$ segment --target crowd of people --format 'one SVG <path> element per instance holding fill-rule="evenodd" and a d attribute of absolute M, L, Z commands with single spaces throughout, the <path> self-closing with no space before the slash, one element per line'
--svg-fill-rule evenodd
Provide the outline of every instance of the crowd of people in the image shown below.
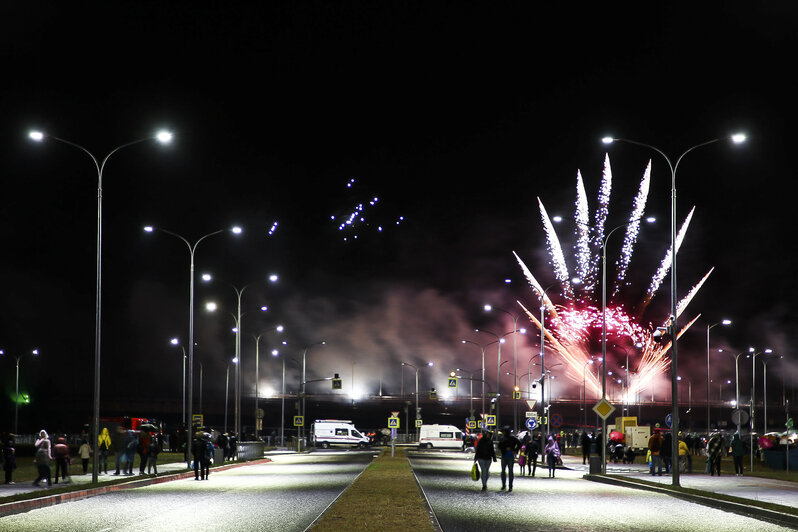
<path fill-rule="evenodd" d="M 87 474 L 92 456 L 98 452 L 98 473 L 108 475 L 110 470 L 114 476 L 133 476 L 136 464 L 140 475 L 158 475 L 158 456 L 166 448 L 164 434 L 154 426 L 141 426 L 137 431 L 117 426 L 110 430 L 107 426 L 101 429 L 96 446 L 91 446 L 87 433 L 82 434 L 76 455 L 80 460 L 83 474 Z M 72 451 L 65 435 L 51 437 L 46 430 L 41 430 L 35 437 L 33 463 L 38 473 L 32 485 L 37 486 L 71 482 L 70 467 L 73 463 Z M 191 444 L 188 449 L 191 454 L 196 480 L 207 480 L 218 448 L 221 460 L 234 460 L 237 440 L 234 435 L 207 432 L 199 430 L 193 435 Z M 18 466 L 14 435 L 6 433 L 0 439 L 2 446 L 1 455 L 5 484 L 13 484 L 13 475 Z"/>
<path fill-rule="evenodd" d="M 501 491 L 513 492 L 514 465 L 518 463 L 520 476 L 535 476 L 539 458 L 547 467 L 549 478 L 555 478 L 557 466 L 562 464 L 561 457 L 567 447 L 575 448 L 577 456 L 581 448 L 582 463 L 587 465 L 591 456 L 600 453 L 602 442 L 601 432 L 593 432 L 553 433 L 545 437 L 539 433 L 523 432 L 520 439 L 507 427 L 498 433 L 483 431 L 476 436 L 474 460 L 478 473 L 477 477 L 482 480 L 482 490 L 486 492 L 492 463 L 501 462 Z M 682 472 L 693 473 L 693 457 L 700 455 L 704 460 L 706 466 L 703 472 L 710 475 L 720 475 L 721 460 L 725 455 L 733 458 L 736 476 L 743 476 L 742 460 L 747 450 L 738 433 L 730 435 L 716 431 L 707 436 L 695 434 L 678 432 L 677 457 L 673 459 L 672 431 L 662 429 L 656 424 L 648 441 L 647 449 L 642 449 L 651 475 L 672 474 L 672 467 L 679 467 Z M 607 441 L 607 459 L 615 462 L 634 463 L 636 453 L 621 442 Z"/>

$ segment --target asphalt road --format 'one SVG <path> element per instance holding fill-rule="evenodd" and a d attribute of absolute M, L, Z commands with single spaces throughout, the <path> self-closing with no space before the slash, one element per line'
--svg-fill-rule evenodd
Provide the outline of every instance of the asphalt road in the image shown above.
<path fill-rule="evenodd" d="M 497 530 L 508 531 L 641 531 L 660 531 L 755 530 L 759 532 L 792 529 L 685 501 L 666 495 L 591 482 L 582 479 L 583 471 L 557 470 L 555 479 L 549 479 L 545 468 L 538 468 L 536 477 L 516 477 L 512 493 L 500 492 L 500 463 L 492 464 L 487 492 L 481 492 L 481 482 L 471 481 L 470 474 L 473 456 L 459 453 L 430 452 L 413 454 L 410 462 L 444 532 Z"/>
<path fill-rule="evenodd" d="M 272 456 L 272 463 L 241 467 L 211 474 L 208 481 L 181 480 L 116 492 L 0 518 L 0 532 L 51 531 L 111 531 L 186 532 L 215 531 L 303 531 L 319 516 L 371 461 L 374 452 L 315 452 L 308 455 L 288 455 Z"/>

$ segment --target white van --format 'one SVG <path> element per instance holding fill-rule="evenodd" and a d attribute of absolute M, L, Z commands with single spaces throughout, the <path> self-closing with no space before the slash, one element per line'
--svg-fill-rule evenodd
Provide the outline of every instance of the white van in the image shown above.
<path fill-rule="evenodd" d="M 457 427 L 450 425 L 445 425 L 432 424 L 421 426 L 419 438 L 419 448 L 463 449 L 462 431 Z"/>
<path fill-rule="evenodd" d="M 356 446 L 362 448 L 366 447 L 369 443 L 369 439 L 356 429 L 352 421 L 346 420 L 315 420 L 311 428 L 312 442 L 315 445 L 324 448 L 328 448 L 332 445 Z"/>

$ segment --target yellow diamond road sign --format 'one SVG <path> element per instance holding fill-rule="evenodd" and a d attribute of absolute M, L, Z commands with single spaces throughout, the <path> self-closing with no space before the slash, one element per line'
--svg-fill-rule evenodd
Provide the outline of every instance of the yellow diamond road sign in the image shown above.
<path fill-rule="evenodd" d="M 603 397 L 592 409 L 598 416 L 605 420 L 617 409 L 612 405 Z"/>

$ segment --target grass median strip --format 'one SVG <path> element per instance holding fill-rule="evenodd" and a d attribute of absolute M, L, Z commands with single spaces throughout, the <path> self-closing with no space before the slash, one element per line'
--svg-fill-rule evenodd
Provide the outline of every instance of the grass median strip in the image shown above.
<path fill-rule="evenodd" d="M 370 530 L 376 527 L 385 530 L 397 530 L 432 531 L 433 527 L 424 502 L 403 448 L 397 448 L 393 458 L 389 450 L 384 450 L 327 511 L 313 528 L 314 532 L 337 532 L 343 529 L 356 530 Z"/>

